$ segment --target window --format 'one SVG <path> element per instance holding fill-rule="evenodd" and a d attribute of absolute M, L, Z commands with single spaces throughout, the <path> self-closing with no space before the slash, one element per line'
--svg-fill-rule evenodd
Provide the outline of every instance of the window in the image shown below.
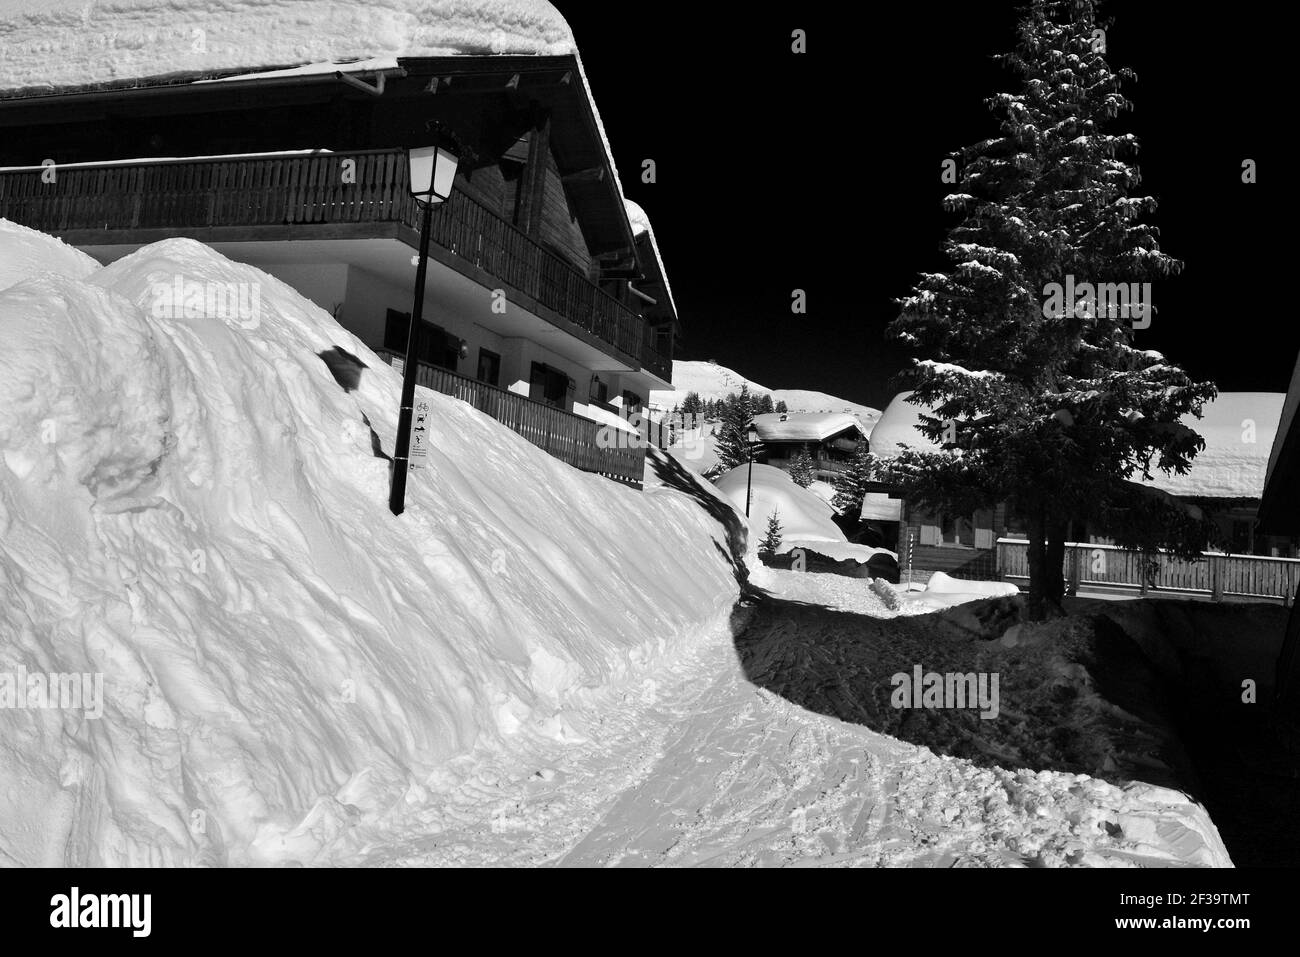
<path fill-rule="evenodd" d="M 568 393 L 573 385 L 572 380 L 564 372 L 534 361 L 531 367 L 529 397 L 535 400 L 547 403 L 558 408 L 563 408 L 567 406 Z"/>
<path fill-rule="evenodd" d="M 969 519 L 962 517 L 955 517 L 945 514 L 940 518 L 941 542 L 946 545 L 964 546 L 973 547 L 975 543 L 974 538 L 974 523 Z"/>
<path fill-rule="evenodd" d="M 445 329 L 430 322 L 422 321 L 419 339 L 416 344 L 417 361 L 456 371 L 460 356 L 461 340 L 449 334 Z M 411 315 L 390 308 L 387 312 L 384 340 L 384 348 L 405 355 Z"/>
<path fill-rule="evenodd" d="M 629 390 L 625 390 L 622 394 L 622 400 L 625 413 L 630 414 L 642 410 L 642 400 L 640 396 Z"/>
<path fill-rule="evenodd" d="M 500 355 L 484 348 L 480 348 L 478 358 L 477 379 L 494 386 L 499 385 L 500 367 Z"/>
<path fill-rule="evenodd" d="M 589 390 L 589 401 L 594 403 L 605 404 L 608 400 L 608 383 L 604 382 L 598 375 L 593 375 L 591 379 Z"/>

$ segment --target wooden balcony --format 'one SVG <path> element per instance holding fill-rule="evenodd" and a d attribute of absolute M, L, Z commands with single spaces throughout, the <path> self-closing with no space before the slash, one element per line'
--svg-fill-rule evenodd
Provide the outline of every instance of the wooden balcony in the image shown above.
<path fill-rule="evenodd" d="M 258 228 L 279 227 L 285 238 L 338 238 L 366 234 L 366 225 L 391 224 L 407 227 L 397 235 L 409 243 L 419 228 L 419 211 L 408 191 L 405 155 L 400 149 L 325 154 L 240 156 L 71 166 L 57 169 L 54 183 L 44 182 L 42 170 L 0 171 L 0 216 L 78 244 L 126 243 L 152 229 L 212 241 L 236 241 L 240 235 L 257 236 Z M 529 297 L 664 380 L 671 378 L 671 358 L 655 350 L 650 328 L 640 315 L 607 293 L 569 262 L 459 190 L 433 213 L 432 243 Z M 342 161 L 355 160 L 355 183 L 343 183 Z"/>
<path fill-rule="evenodd" d="M 1300 584 L 1300 559 L 1204 553 L 1198 561 L 1187 561 L 1165 553 L 1146 556 L 1110 545 L 1067 544 L 1064 568 L 1067 580 L 1076 587 L 1134 591 L 1143 594 L 1209 597 L 1215 599 L 1273 600 L 1290 605 Z M 1022 540 L 1002 538 L 997 541 L 997 569 L 1001 579 L 1019 583 L 1028 581 L 1028 543 Z"/>
<path fill-rule="evenodd" d="M 445 369 L 421 363 L 417 375 L 418 384 L 428 389 L 458 398 L 495 419 L 552 456 L 580 470 L 597 474 L 640 489 L 643 481 L 645 450 L 644 446 L 601 448 L 596 439 L 603 426 L 591 420 Z M 394 352 L 380 351 L 382 357 L 400 367 L 403 359 Z"/>

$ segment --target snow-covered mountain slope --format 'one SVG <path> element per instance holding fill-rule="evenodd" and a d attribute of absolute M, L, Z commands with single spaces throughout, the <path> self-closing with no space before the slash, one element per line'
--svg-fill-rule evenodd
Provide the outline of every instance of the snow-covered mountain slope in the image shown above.
<path fill-rule="evenodd" d="M 561 55 L 575 52 L 573 36 L 562 16 L 545 0 L 315 0 L 232 0 L 216 5 L 200 0 L 114 0 L 104 3 L 81 0 L 0 0 L 0 31 L 4 55 L 0 59 L 0 89 L 73 86 L 161 76 L 397 56 L 437 56 L 467 54 Z"/>
<path fill-rule="evenodd" d="M 400 377 L 325 313 L 278 281 L 189 240 L 167 240 L 98 270 L 49 237 L 0 225 L 0 343 L 0 677 L 41 673 L 102 675 L 102 717 L 87 708 L 41 709 L 0 702 L 0 861 L 24 864 L 262 863 L 307 860 L 338 835 L 449 782 L 448 761 L 475 749 L 580 740 L 599 705 L 662 658 L 723 627 L 737 589 L 723 528 L 688 497 L 665 487 L 641 494 L 565 466 L 458 400 L 424 391 L 435 424 L 428 468 L 413 475 L 404 517 L 388 512 L 389 463 L 371 448 L 392 453 Z M 248 284 L 260 294 L 253 316 L 163 317 L 158 290 L 177 279 Z M 340 346 L 366 365 L 353 391 L 341 388 L 319 355 Z"/>
<path fill-rule="evenodd" d="M 822 392 L 809 390 L 771 389 L 745 378 L 733 370 L 713 362 L 674 360 L 672 378 L 673 390 L 652 391 L 649 402 L 652 408 L 670 410 L 676 406 L 691 392 L 698 392 L 703 399 L 721 399 L 730 394 L 740 391 L 742 385 L 748 385 L 749 391 L 755 394 L 770 394 L 775 402 L 785 401 L 790 412 L 846 412 L 853 415 L 868 434 L 881 414 L 879 410 L 835 397 Z"/>

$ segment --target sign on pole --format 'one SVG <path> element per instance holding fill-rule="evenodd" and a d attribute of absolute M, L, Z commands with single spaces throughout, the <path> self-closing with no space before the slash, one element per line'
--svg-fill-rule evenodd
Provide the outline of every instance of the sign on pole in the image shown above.
<path fill-rule="evenodd" d="M 417 399 L 413 408 L 413 412 L 408 459 L 409 469 L 425 468 L 430 442 L 429 438 L 430 406 L 429 401 L 422 399 Z"/>

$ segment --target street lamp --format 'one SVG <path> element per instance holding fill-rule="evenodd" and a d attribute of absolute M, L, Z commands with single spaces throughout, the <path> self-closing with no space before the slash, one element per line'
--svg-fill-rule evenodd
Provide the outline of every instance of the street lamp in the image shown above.
<path fill-rule="evenodd" d="M 749 460 L 747 486 L 746 511 L 746 517 L 749 518 L 752 495 L 752 471 L 754 455 L 754 449 L 759 440 L 759 436 L 756 428 L 752 420 L 749 424 L 747 436 L 748 444 Z"/>
<path fill-rule="evenodd" d="M 395 516 L 403 513 L 409 461 L 410 437 L 418 364 L 417 350 L 422 317 L 430 238 L 432 208 L 450 198 L 459 157 L 448 137 L 439 133 L 431 145 L 407 149 L 409 190 L 422 209 L 421 236 L 413 308 L 406 347 L 400 410 L 390 497 L 390 509 Z"/>

